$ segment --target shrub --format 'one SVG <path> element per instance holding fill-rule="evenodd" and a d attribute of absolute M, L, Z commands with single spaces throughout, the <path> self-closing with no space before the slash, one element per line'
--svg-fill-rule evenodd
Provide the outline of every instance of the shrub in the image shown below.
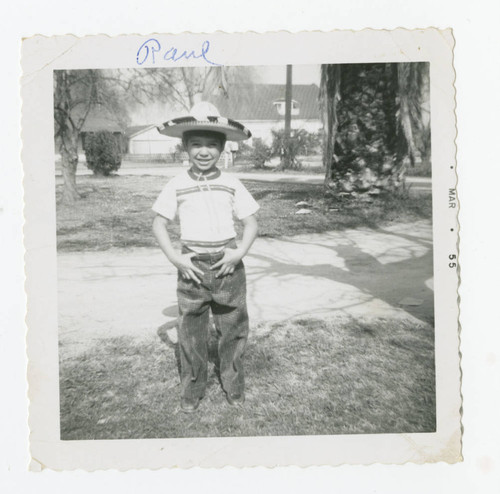
<path fill-rule="evenodd" d="M 271 151 L 271 147 L 267 146 L 261 138 L 253 138 L 252 146 L 247 146 L 246 149 L 241 150 L 241 144 L 239 149 L 244 152 L 250 161 L 251 160 L 256 168 L 264 168 L 266 161 L 268 161 L 272 158 Z"/>
<path fill-rule="evenodd" d="M 289 142 L 286 151 L 284 145 L 284 129 L 272 130 L 273 140 L 271 148 L 272 152 L 272 156 L 283 156 L 287 150 L 291 169 L 300 169 L 302 165 L 297 156 L 306 156 L 316 153 L 321 144 L 321 141 L 319 133 L 311 133 L 303 129 L 291 129 Z"/>
<path fill-rule="evenodd" d="M 284 129 L 272 130 L 273 143 L 269 146 L 260 138 L 253 138 L 251 145 L 243 142 L 239 144 L 238 156 L 253 163 L 256 168 L 265 168 L 265 163 L 275 157 L 281 157 L 284 153 Z M 291 129 L 290 142 L 288 148 L 289 155 L 292 163 L 292 168 L 298 169 L 302 166 L 297 156 L 307 156 L 317 154 L 321 149 L 322 141 L 320 132 L 314 133 L 309 132 L 304 129 Z"/>
<path fill-rule="evenodd" d="M 86 164 L 89 169 L 93 171 L 95 175 L 101 175 L 108 176 L 113 172 L 120 168 L 122 159 L 121 140 L 121 135 L 117 135 L 106 131 L 98 131 L 100 132 L 85 133 L 83 145 L 86 158 Z"/>
<path fill-rule="evenodd" d="M 238 145 L 237 156 L 245 159 L 249 159 L 253 152 L 253 147 L 245 141 L 242 141 L 238 143 Z M 259 138 L 253 138 L 253 142 L 254 141 Z"/>

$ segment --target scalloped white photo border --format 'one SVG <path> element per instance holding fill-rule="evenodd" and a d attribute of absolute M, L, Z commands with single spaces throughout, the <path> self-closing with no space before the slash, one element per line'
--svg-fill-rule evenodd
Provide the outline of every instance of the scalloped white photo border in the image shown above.
<path fill-rule="evenodd" d="M 249 466 L 369 464 L 374 463 L 399 464 L 408 462 L 421 463 L 443 461 L 453 463 L 461 460 L 461 416 L 458 288 L 458 271 L 449 267 L 449 256 L 458 254 L 458 209 L 449 207 L 449 189 L 456 188 L 456 130 L 453 55 L 454 41 L 451 30 L 421 29 L 376 30 L 290 33 L 286 32 L 228 34 L 219 32 L 211 34 L 92 36 L 80 38 L 69 35 L 50 37 L 37 36 L 22 41 L 22 158 L 24 170 L 25 225 L 24 229 L 28 332 L 27 336 L 31 470 L 114 469 L 123 470 L 143 468 Z M 197 66 L 208 64 L 207 60 L 225 65 L 264 65 L 430 61 L 432 154 L 432 172 L 437 432 L 433 433 L 222 438 L 61 441 L 59 437 L 59 402 L 55 196 L 53 129 L 53 69 Z M 164 58 L 165 48 L 193 51 L 200 56 L 174 62 Z M 140 47 L 151 38 L 158 42 L 158 55 L 153 62 L 152 53 L 139 52 Z M 209 52 L 202 47 L 209 41 Z"/>

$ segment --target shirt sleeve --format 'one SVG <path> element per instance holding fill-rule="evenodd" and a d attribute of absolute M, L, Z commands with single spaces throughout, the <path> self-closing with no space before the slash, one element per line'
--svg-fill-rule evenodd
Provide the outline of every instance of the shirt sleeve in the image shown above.
<path fill-rule="evenodd" d="M 152 208 L 156 213 L 170 220 L 174 220 L 177 213 L 177 201 L 176 190 L 171 180 L 165 186 L 153 205 Z"/>
<path fill-rule="evenodd" d="M 234 211 L 237 218 L 241 220 L 256 213 L 260 207 L 259 205 L 241 182 L 236 178 L 235 184 L 234 207 Z"/>

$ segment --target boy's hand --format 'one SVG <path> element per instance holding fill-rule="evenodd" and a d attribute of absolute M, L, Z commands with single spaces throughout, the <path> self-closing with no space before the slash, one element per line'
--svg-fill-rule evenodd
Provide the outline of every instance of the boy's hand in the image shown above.
<path fill-rule="evenodd" d="M 240 262 L 243 257 L 243 254 L 240 249 L 227 248 L 225 249 L 223 258 L 219 261 L 213 265 L 211 269 L 214 270 L 220 267 L 220 268 L 216 275 L 217 278 L 228 275 L 233 273 L 236 265 Z"/>
<path fill-rule="evenodd" d="M 194 252 L 187 254 L 180 254 L 171 261 L 176 267 L 180 272 L 183 278 L 187 280 L 189 279 L 193 280 L 196 284 L 200 284 L 201 281 L 197 274 L 201 276 L 204 274 L 203 271 L 196 267 L 192 262 L 191 258 L 197 254 Z"/>

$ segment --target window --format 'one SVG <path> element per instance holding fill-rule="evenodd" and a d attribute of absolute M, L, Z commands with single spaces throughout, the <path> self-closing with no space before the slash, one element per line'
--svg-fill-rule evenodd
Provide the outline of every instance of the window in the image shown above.
<path fill-rule="evenodd" d="M 285 101 L 284 99 L 274 100 L 273 104 L 279 115 L 284 116 L 285 114 Z M 292 99 L 292 110 L 291 114 L 295 116 L 299 115 L 300 110 L 298 101 Z"/>

